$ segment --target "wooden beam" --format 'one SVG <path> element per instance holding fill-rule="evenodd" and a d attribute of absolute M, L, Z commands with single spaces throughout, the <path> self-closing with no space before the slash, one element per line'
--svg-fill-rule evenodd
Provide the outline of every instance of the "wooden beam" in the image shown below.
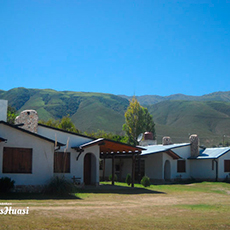
<path fill-rule="evenodd" d="M 105 157 L 103 160 L 103 181 L 105 181 Z"/>
<path fill-rule="evenodd" d="M 115 158 L 113 154 L 112 161 L 112 185 L 114 185 L 115 171 L 114 162 L 116 161 L 114 160 Z"/>
<path fill-rule="evenodd" d="M 132 187 L 134 187 L 134 183 L 135 177 L 134 179 L 135 175 L 135 156 L 133 153 L 132 160 Z"/>

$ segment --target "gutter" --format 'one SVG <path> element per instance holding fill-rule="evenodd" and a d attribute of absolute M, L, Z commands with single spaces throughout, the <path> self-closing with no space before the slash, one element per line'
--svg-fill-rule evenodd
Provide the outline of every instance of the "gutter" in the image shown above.
<path fill-rule="evenodd" d="M 215 159 L 212 161 L 216 163 L 216 181 L 218 181 L 218 161 Z"/>

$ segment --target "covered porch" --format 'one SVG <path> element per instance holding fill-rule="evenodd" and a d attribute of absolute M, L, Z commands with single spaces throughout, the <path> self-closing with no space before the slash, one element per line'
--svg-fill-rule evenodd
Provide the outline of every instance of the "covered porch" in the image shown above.
<path fill-rule="evenodd" d="M 107 158 L 112 160 L 111 169 L 112 181 L 112 185 L 114 185 L 115 179 L 115 159 L 131 159 L 132 168 L 131 173 L 132 182 L 131 180 L 131 186 L 134 187 L 135 169 L 135 163 L 137 159 L 139 159 L 140 155 L 142 152 L 142 150 L 146 150 L 144 148 L 140 147 L 138 147 L 115 141 L 102 138 L 99 138 L 99 139 L 89 142 L 78 147 L 79 156 L 84 150 L 84 148 L 94 145 L 98 145 L 100 148 L 100 159 L 102 160 L 103 172 L 102 178 L 105 179 L 105 167 Z"/>

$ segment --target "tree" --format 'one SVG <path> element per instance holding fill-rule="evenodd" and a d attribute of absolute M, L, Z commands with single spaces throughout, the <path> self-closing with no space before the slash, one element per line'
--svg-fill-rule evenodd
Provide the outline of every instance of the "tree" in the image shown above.
<path fill-rule="evenodd" d="M 50 119 L 47 121 L 39 121 L 40 123 L 48 126 L 57 128 L 72 132 L 79 133 L 81 132 L 76 128 L 74 124 L 69 117 L 70 116 L 65 116 L 60 120 L 56 120 Z"/>
<path fill-rule="evenodd" d="M 148 109 L 141 106 L 135 97 L 133 97 L 127 110 L 125 114 L 125 122 L 126 122 L 123 126 L 123 130 L 124 130 L 128 138 L 128 143 L 133 145 L 137 145 L 137 138 L 139 134 L 148 131 L 153 133 L 154 140 L 155 138 L 155 125 L 153 121 L 152 115 L 148 112 Z"/>
<path fill-rule="evenodd" d="M 17 118 L 16 109 L 10 106 L 8 106 L 7 113 L 7 122 L 11 124 L 14 124 L 15 120 L 16 116 Z"/>

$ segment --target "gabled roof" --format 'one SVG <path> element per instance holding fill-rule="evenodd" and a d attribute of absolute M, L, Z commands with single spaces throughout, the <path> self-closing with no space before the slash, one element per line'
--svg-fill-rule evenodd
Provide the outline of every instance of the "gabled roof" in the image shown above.
<path fill-rule="evenodd" d="M 62 132 L 78 136 L 88 138 L 94 140 L 98 139 L 97 138 L 91 137 L 84 135 L 73 132 L 68 131 L 61 129 L 53 127 L 38 123 L 38 127 L 39 126 L 51 129 Z"/>
<path fill-rule="evenodd" d="M 98 138 L 100 139 L 94 140 L 89 142 L 78 146 L 73 147 L 71 148 L 78 149 L 83 149 L 87 147 L 95 145 L 99 145 L 100 147 L 100 153 L 103 154 L 122 154 L 127 153 L 125 154 L 134 153 L 139 153 L 144 150 L 146 149 L 142 147 L 129 145 L 124 143 L 111 140 L 103 138 Z"/>
<path fill-rule="evenodd" d="M 216 159 L 220 157 L 230 151 L 230 147 L 222 147 L 220 148 L 207 148 L 196 157 L 190 157 L 187 159 Z"/>
<path fill-rule="evenodd" d="M 1 124 L 8 126 L 21 132 L 23 132 L 36 137 L 47 141 L 49 142 L 53 142 L 51 143 L 55 144 L 55 140 L 50 139 L 40 135 L 36 133 L 31 132 L 27 130 L 20 128 L 14 125 L 8 123 L 4 121 L 0 121 L 0 125 Z M 60 146 L 65 146 L 65 144 L 58 142 L 57 141 L 57 145 Z"/>
<path fill-rule="evenodd" d="M 191 144 L 187 143 L 182 143 L 180 144 L 161 145 L 155 145 L 143 146 L 147 149 L 141 152 L 143 153 L 140 155 L 147 155 L 154 154 L 162 152 L 170 153 L 170 152 L 175 154 L 175 157 L 182 158 L 176 154 L 176 153 L 171 150 L 173 149 L 180 148 L 185 146 L 189 146 Z"/>

